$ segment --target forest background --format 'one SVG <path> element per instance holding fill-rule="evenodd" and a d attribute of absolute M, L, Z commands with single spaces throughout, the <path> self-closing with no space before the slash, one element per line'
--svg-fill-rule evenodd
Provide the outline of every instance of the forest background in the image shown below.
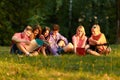
<path fill-rule="evenodd" d="M 16 32 L 21 32 L 24 28 L 27 25 L 31 25 L 40 24 L 42 27 L 49 26 L 51 29 L 52 25 L 52 24 L 56 23 L 60 25 L 60 33 L 67 37 L 69 41 L 71 41 L 71 37 L 75 34 L 76 31 L 75 31 L 78 26 L 78 25 L 82 24 L 85 28 L 86 32 L 86 34 L 89 38 L 90 34 L 90 29 L 95 22 L 97 22 L 101 27 L 101 31 L 106 34 L 107 39 L 110 44 L 120 43 L 120 0 L 1 0 L 0 3 L 0 45 L 3 46 L 7 46 L 11 44 L 11 39 L 12 35 Z"/>

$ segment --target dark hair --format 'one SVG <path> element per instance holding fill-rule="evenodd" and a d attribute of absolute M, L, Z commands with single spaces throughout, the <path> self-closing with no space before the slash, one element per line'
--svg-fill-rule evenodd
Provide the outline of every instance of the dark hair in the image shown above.
<path fill-rule="evenodd" d="M 54 24 L 53 27 L 53 31 L 59 30 L 59 28 L 60 28 L 58 24 Z"/>
<path fill-rule="evenodd" d="M 50 28 L 46 26 L 46 27 L 43 28 L 42 32 L 43 36 L 47 30 L 50 31 Z"/>
<path fill-rule="evenodd" d="M 35 31 L 37 28 L 39 30 L 39 34 L 43 33 L 42 32 L 42 27 L 41 26 L 37 24 L 38 25 L 34 25 L 33 31 Z"/>
<path fill-rule="evenodd" d="M 37 24 L 33 26 L 33 32 L 38 29 L 39 30 L 39 34 L 35 37 L 38 38 L 39 38 L 39 37 L 42 32 L 42 27 L 38 24 Z"/>

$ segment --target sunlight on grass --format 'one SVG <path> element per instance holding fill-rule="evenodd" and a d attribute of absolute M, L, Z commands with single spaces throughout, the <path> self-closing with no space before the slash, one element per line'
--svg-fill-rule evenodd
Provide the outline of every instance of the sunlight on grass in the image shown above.
<path fill-rule="evenodd" d="M 77 56 L 73 54 L 65 54 L 61 56 L 57 57 L 53 56 L 43 57 L 45 56 L 40 55 L 36 57 L 18 57 L 17 55 L 13 55 L 9 54 L 9 47 L 0 47 L 0 80 L 120 80 L 120 53 L 119 55 L 120 51 L 119 52 L 120 45 L 112 45 L 112 52 L 108 55 L 99 57 L 90 55 L 82 56 Z"/>

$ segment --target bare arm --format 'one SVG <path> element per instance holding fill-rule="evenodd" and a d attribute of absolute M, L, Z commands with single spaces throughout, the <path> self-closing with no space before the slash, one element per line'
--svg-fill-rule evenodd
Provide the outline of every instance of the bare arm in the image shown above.
<path fill-rule="evenodd" d="M 106 43 L 106 39 L 104 34 L 102 33 L 101 37 L 97 40 L 94 40 L 91 36 L 89 39 L 89 44 L 95 45 L 98 44 L 102 44 Z"/>
<path fill-rule="evenodd" d="M 13 36 L 12 39 L 13 42 L 17 43 L 21 43 L 22 42 L 28 44 L 30 43 L 30 41 L 19 38 L 17 36 Z"/>
<path fill-rule="evenodd" d="M 106 38 L 104 34 L 102 34 L 100 38 L 97 42 L 97 44 L 102 44 L 107 43 Z"/>
<path fill-rule="evenodd" d="M 17 43 L 21 42 L 25 42 L 25 40 L 23 39 L 21 39 L 15 36 L 12 37 L 12 41 L 13 41 Z"/>
<path fill-rule="evenodd" d="M 74 47 L 74 51 L 76 54 L 76 49 L 77 45 L 76 41 L 75 36 L 72 37 L 72 42 Z"/>
<path fill-rule="evenodd" d="M 96 45 L 97 43 L 96 39 L 95 41 L 91 36 L 89 39 L 89 44 L 92 45 Z"/>

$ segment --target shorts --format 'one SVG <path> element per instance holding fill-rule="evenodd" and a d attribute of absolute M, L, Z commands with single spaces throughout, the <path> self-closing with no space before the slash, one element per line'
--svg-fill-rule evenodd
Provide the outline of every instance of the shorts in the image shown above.
<path fill-rule="evenodd" d="M 96 47 L 95 45 L 89 45 L 91 46 L 87 49 L 90 49 L 94 51 L 99 52 L 99 51 Z"/>
<path fill-rule="evenodd" d="M 63 48 L 62 47 L 58 47 L 57 49 L 57 53 L 60 54 L 64 52 Z"/>

